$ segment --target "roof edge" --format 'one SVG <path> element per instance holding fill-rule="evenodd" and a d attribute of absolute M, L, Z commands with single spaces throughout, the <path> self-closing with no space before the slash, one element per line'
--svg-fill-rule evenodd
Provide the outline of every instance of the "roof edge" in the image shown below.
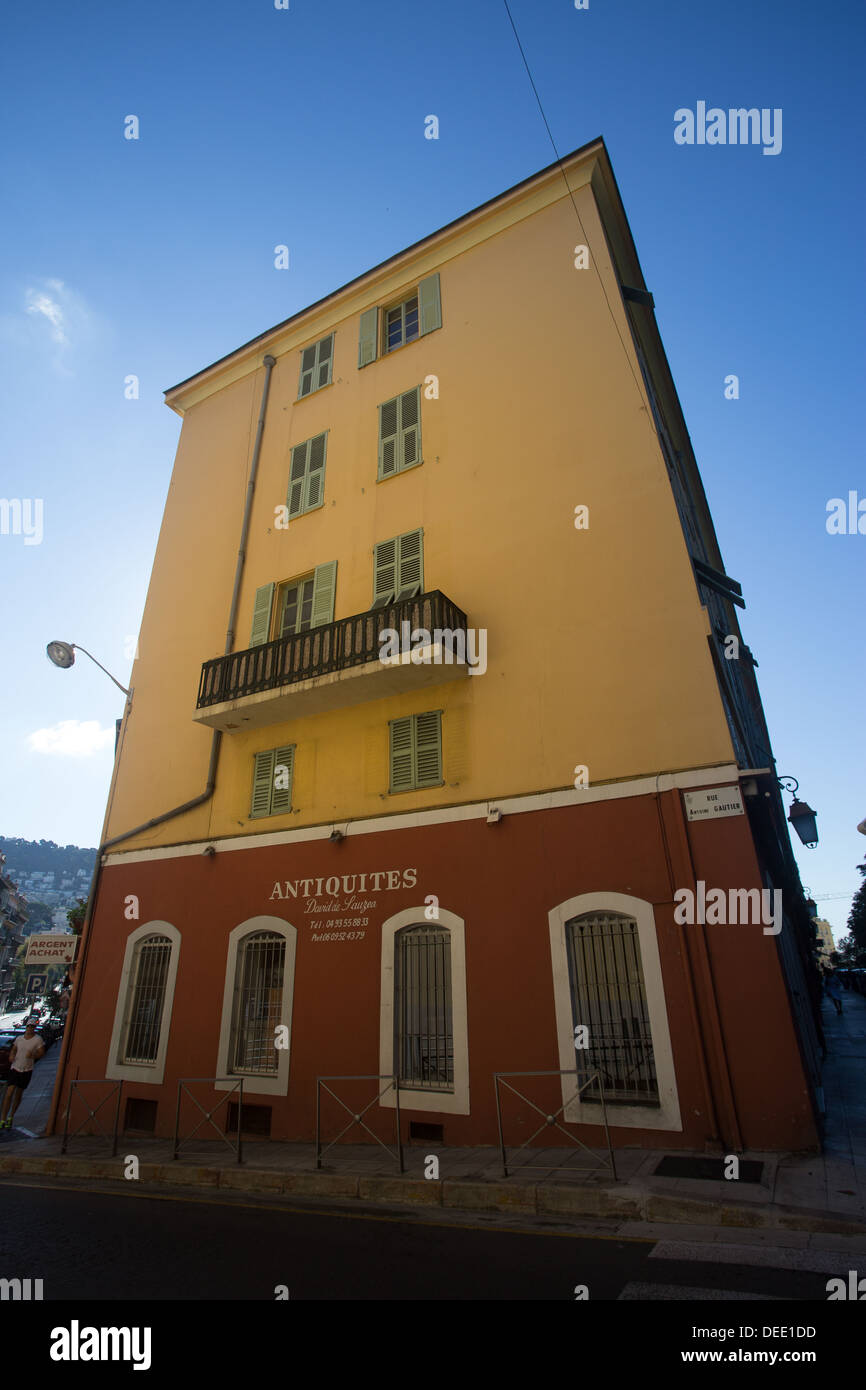
<path fill-rule="evenodd" d="M 612 170 L 603 137 L 598 136 L 470 210 L 415 242 L 393 254 L 317 300 L 164 391 L 166 402 L 172 409 L 179 409 L 169 398 L 247 353 L 258 344 L 263 345 L 275 335 L 283 332 L 291 325 L 354 290 L 368 278 L 372 278 L 399 262 L 401 258 L 410 256 L 471 220 L 488 212 L 503 201 L 526 192 L 534 183 L 548 178 L 557 171 L 565 172 L 565 166 L 600 153 L 612 175 Z"/>

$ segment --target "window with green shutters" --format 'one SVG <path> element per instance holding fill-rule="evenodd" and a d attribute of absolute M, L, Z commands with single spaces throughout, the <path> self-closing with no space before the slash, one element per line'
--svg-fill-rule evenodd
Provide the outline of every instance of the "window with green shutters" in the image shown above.
<path fill-rule="evenodd" d="M 293 518 L 323 505 L 327 431 L 292 447 L 287 503 L 289 518 Z"/>
<path fill-rule="evenodd" d="M 420 386 L 379 405 L 379 434 L 378 477 L 382 479 L 421 463 Z"/>
<path fill-rule="evenodd" d="M 385 316 L 385 351 L 389 352 L 419 337 L 419 311 L 418 294 L 414 295 L 402 303 L 387 310 Z"/>
<path fill-rule="evenodd" d="M 334 621 L 337 562 L 333 561 L 317 566 L 312 576 L 293 579 L 277 587 L 274 583 L 261 586 L 256 592 L 249 647 L 253 647 L 267 643 L 271 638 L 271 626 L 276 625 L 275 638 L 325 625 Z M 278 594 L 277 603 L 273 603 L 275 590 Z"/>
<path fill-rule="evenodd" d="M 380 608 L 392 602 L 414 597 L 423 592 L 423 529 L 419 529 L 377 544 L 374 550 L 374 592 L 372 608 Z"/>
<path fill-rule="evenodd" d="M 442 785 L 441 710 L 398 718 L 389 722 L 390 740 L 390 793 Z"/>
<path fill-rule="evenodd" d="M 309 630 L 312 625 L 312 612 L 314 580 L 312 575 L 305 578 L 280 586 L 277 625 L 275 636 L 281 637 Z"/>
<path fill-rule="evenodd" d="M 442 326 L 440 281 L 438 272 L 423 280 L 398 303 L 386 306 L 382 310 L 377 306 L 364 311 L 360 317 L 358 366 L 362 368 L 375 361 L 380 353 L 386 354 Z"/>
<path fill-rule="evenodd" d="M 326 385 L 330 384 L 332 377 L 333 345 L 334 335 L 332 334 L 304 349 L 301 353 L 298 400 Z"/>
<path fill-rule="evenodd" d="M 291 800 L 295 746 L 291 745 L 255 753 L 250 818 L 258 818 L 285 813 L 291 810 Z"/>

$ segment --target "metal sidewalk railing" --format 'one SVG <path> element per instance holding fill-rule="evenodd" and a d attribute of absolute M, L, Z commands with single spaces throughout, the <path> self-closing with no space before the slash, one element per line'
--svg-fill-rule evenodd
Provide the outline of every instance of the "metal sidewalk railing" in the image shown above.
<path fill-rule="evenodd" d="M 617 1180 L 613 1150 L 611 1145 L 602 1078 L 599 1072 L 592 1073 L 582 1085 L 577 1086 L 574 1094 L 565 1100 L 555 1112 L 547 1113 L 508 1081 L 508 1077 L 579 1076 L 575 1070 L 527 1071 L 504 1073 L 494 1073 L 497 1117 L 503 1176 L 508 1177 L 507 1157 L 503 1126 L 500 1084 L 504 1086 L 542 1116 L 542 1122 L 533 1134 L 514 1150 L 514 1156 L 528 1146 L 547 1127 L 554 1127 L 572 1144 L 588 1153 L 595 1163 L 603 1168 L 609 1167 L 613 1180 Z M 608 1163 L 601 1159 L 579 1139 L 566 1131 L 558 1121 L 558 1117 L 594 1082 L 598 1083 L 602 1113 L 602 1120 L 608 1153 Z M 582 1170 L 567 1165 L 559 1166 L 544 1164 L 521 1164 L 521 1168 L 539 1169 L 574 1172 Z"/>
<path fill-rule="evenodd" d="M 180 1134 L 180 1119 L 182 1096 L 184 1092 L 198 1108 L 202 1115 L 232 1152 L 236 1152 L 238 1164 L 242 1163 L 242 1123 L 243 1101 L 243 1078 L 208 1077 L 210 1078 L 183 1078 L 178 1080 L 178 1086 L 174 1143 L 172 1158 L 177 1160 L 179 1150 L 182 1144 L 192 1139 L 198 1132 L 204 1121 L 200 1120 L 193 1131 L 181 1139 Z M 228 1128 L 224 1132 L 213 1121 L 213 1116 L 231 1097 L 237 1091 L 238 1093 L 237 1126 L 237 1141 L 236 1146 L 228 1136 Z M 212 1110 L 206 1110 L 189 1089 L 189 1084 L 206 1084 L 213 1086 L 216 1082 L 233 1083 Z"/>
<path fill-rule="evenodd" d="M 107 1100 L 116 1094 L 113 1128 L 111 1135 L 97 1126 L 97 1132 L 100 1136 L 111 1139 L 111 1154 L 113 1158 L 117 1153 L 119 1116 L 123 1081 L 109 1082 L 104 1078 L 77 1079 L 70 1082 L 61 1147 L 61 1155 L 66 1153 L 69 1140 L 75 1138 L 88 1123 L 92 1122 Z M 77 1093 L 87 1108 L 88 1114 L 79 1126 L 70 1135 L 69 1130 L 69 1121 L 73 1098 Z M 109 1086 L 109 1090 L 96 1107 L 92 1108 L 80 1088 L 93 1085 Z"/>
<path fill-rule="evenodd" d="M 357 1123 L 392 1157 L 396 1159 L 400 1173 L 404 1172 L 403 1150 L 401 1136 L 399 1098 L 399 1081 L 396 1075 L 358 1074 L 350 1075 L 317 1077 L 316 1092 L 316 1167 L 320 1169 L 322 1157 Z M 396 1152 L 392 1151 L 363 1121 L 363 1117 L 371 1107 L 379 1102 L 393 1087 L 395 1095 Z M 373 1097 L 360 1113 L 353 1111 L 326 1083 L 330 1081 L 371 1081 L 388 1081 L 387 1085 Z M 333 1140 L 323 1150 L 321 1144 L 321 1094 L 322 1088 L 351 1116 L 350 1120 Z"/>

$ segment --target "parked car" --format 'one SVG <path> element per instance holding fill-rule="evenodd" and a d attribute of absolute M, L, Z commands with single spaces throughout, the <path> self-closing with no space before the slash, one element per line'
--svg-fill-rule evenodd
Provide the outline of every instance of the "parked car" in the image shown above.
<path fill-rule="evenodd" d="M 10 1068 L 10 1056 L 11 1048 L 15 1039 L 13 1033 L 9 1032 L 0 1033 L 0 1083 L 4 1082 L 8 1079 L 8 1075 Z"/>

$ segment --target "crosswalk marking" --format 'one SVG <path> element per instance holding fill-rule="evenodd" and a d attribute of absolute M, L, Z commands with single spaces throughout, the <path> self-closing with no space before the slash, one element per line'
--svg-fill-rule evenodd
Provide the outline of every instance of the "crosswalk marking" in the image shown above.
<path fill-rule="evenodd" d="M 661 1241 L 656 1244 L 650 1253 L 649 1259 L 686 1260 L 699 1261 L 712 1264 L 735 1264 L 834 1275 L 845 1277 L 859 1258 L 863 1263 L 863 1256 L 845 1252 L 795 1248 L 715 1243 Z"/>

